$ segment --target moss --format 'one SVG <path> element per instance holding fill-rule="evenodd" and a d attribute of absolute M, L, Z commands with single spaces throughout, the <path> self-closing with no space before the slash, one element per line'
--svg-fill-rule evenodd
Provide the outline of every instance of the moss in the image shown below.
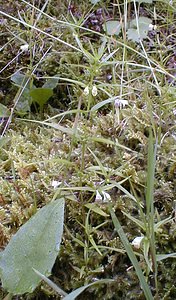
<path fill-rule="evenodd" d="M 93 112 L 81 111 L 77 120 L 77 135 L 68 135 L 49 126 L 44 126 L 37 114 L 29 113 L 26 122 L 16 118 L 15 113 L 9 129 L 6 133 L 6 139 L 0 150 L 0 217 L 1 221 L 0 232 L 0 246 L 3 250 L 13 234 L 40 208 L 50 202 L 57 193 L 61 194 L 66 198 L 65 219 L 65 227 L 60 252 L 52 271 L 51 279 L 68 293 L 74 289 L 98 279 L 111 278 L 115 280 L 111 285 L 94 286 L 84 292 L 78 299 L 145 299 L 136 275 L 117 233 L 114 229 L 107 205 L 103 200 L 96 201 L 96 190 L 109 192 L 114 210 L 130 242 L 137 236 L 145 234 L 132 220 L 124 215 L 123 211 L 138 219 L 141 217 L 141 211 L 135 202 L 127 196 L 127 192 L 136 197 L 145 212 L 145 189 L 147 173 L 147 151 L 149 132 L 151 128 L 155 139 L 158 135 L 158 145 L 155 182 L 154 203 L 156 223 L 172 214 L 175 218 L 174 200 L 176 195 L 175 186 L 176 178 L 175 125 L 174 102 L 175 88 L 169 82 L 167 73 L 156 74 L 159 81 L 162 95 L 158 95 L 151 72 L 145 71 L 146 60 L 132 49 L 140 52 L 140 46 L 126 40 L 124 44 L 132 48 L 126 50 L 123 69 L 122 57 L 124 49 L 118 42 L 123 40 L 121 35 L 117 42 L 114 38 L 108 40 L 103 58 L 115 51 L 110 60 L 110 65 L 91 59 L 83 53 L 79 53 L 52 39 L 15 23 L 11 19 L 8 24 L 10 30 L 30 44 L 30 51 L 22 54 L 17 64 L 15 60 L 3 73 L 1 99 L 10 109 L 14 107 L 14 98 L 17 91 L 8 78 L 19 68 L 27 70 L 30 74 L 47 49 L 52 45 L 52 49 L 38 67 L 34 75 L 35 86 L 40 86 L 45 80 L 37 80 L 41 76 L 60 76 L 66 80 L 59 80 L 53 95 L 45 109 L 45 119 L 67 110 L 76 109 L 81 98 L 81 110 L 87 109 L 88 98 L 83 97 L 83 85 L 68 83 L 66 79 L 76 80 L 85 86 L 96 84 L 98 89 L 98 95 L 91 100 L 91 106 L 113 96 L 123 97 L 129 105 L 119 111 L 119 121 L 113 102 Z M 45 11 L 60 19 L 78 22 L 87 17 L 89 29 L 92 17 L 95 19 L 100 3 L 93 8 L 89 7 L 83 1 L 79 1 L 70 8 L 63 2 L 51 0 Z M 176 293 L 175 286 L 175 262 L 171 258 L 158 263 L 159 297 L 163 299 L 173 299 Z M 156 249 L 158 254 L 176 252 L 175 233 L 175 219 L 160 227 L 156 234 Z M 153 46 L 147 40 L 143 42 L 150 59 L 157 60 L 157 67 L 167 68 L 172 62 L 168 56 L 168 48 L 169 38 L 165 44 L 161 30 L 160 32 L 162 44 L 158 45 L 155 34 Z M 38 24 L 40 28 L 57 37 L 61 35 L 64 40 L 77 47 L 71 28 L 61 25 L 46 17 L 41 17 Z M 8 43 L 0 57 L 3 67 L 18 54 L 21 43 L 19 39 L 10 41 L 11 35 L 6 36 L 6 21 L 4 19 L 2 43 Z M 102 41 L 98 36 L 76 29 L 85 50 L 93 54 L 100 48 Z M 21 299 L 60 299 L 53 291 L 43 283 L 31 294 L 17 297 Z M 75 115 L 71 113 L 51 120 L 55 125 L 61 124 L 67 128 L 74 128 L 76 121 Z M 111 1 L 105 1 L 103 9 L 104 18 L 119 16 L 119 12 Z M 11 5 L 4 3 L 2 8 L 8 13 L 17 13 L 13 8 L 18 3 L 19 11 L 23 13 L 23 5 L 16 1 L 10 1 Z M 138 249 L 138 259 L 142 270 L 146 273 L 146 265 L 142 250 Z M 107 217 L 87 208 L 85 204 L 95 204 Z M 153 276 L 152 272 L 147 278 L 153 294 L 155 293 Z M 62 182 L 63 186 L 62 190 L 58 190 L 53 187 L 53 181 Z M 147 16 L 151 14 L 149 6 L 141 8 L 141 13 Z M 121 182 L 126 194 L 112 184 Z M 26 18 L 30 20 L 32 10 L 28 7 Z M 41 7 L 45 2 L 35 0 L 35 5 Z M 1 288 L 0 298 L 5 298 L 6 292 Z M 140 64 L 144 70 L 139 71 L 135 63 Z M 163 7 L 157 9 L 163 16 Z M 92 237 L 99 250 L 91 242 Z M 130 7 L 129 16 L 134 12 Z M 152 51 L 152 46 L 156 51 L 156 56 Z M 133 62 L 131 69 L 128 64 Z M 165 52 L 161 46 L 166 47 Z M 33 18 L 37 17 L 36 11 Z M 34 122 L 28 121 L 33 118 Z"/>

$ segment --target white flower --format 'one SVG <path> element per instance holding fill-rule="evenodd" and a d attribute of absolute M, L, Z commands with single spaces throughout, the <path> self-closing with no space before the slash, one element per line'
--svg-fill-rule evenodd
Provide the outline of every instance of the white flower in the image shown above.
<path fill-rule="evenodd" d="M 92 89 L 92 96 L 96 97 L 94 96 L 96 96 L 98 91 L 97 92 L 97 87 L 94 85 Z"/>
<path fill-rule="evenodd" d="M 96 195 L 95 202 L 97 202 L 102 201 L 102 197 L 100 193 L 98 192 L 100 191 L 96 191 Z"/>
<path fill-rule="evenodd" d="M 157 28 L 157 26 L 152 24 L 149 24 L 148 30 L 150 31 L 158 29 Z"/>
<path fill-rule="evenodd" d="M 27 44 L 23 44 L 25 45 L 21 45 L 20 48 L 23 52 L 27 52 L 29 48 L 29 45 Z"/>
<path fill-rule="evenodd" d="M 86 86 L 83 92 L 84 95 L 87 96 L 89 95 L 89 88 L 90 87 Z"/>
<path fill-rule="evenodd" d="M 54 180 L 53 180 L 51 185 L 54 187 L 55 190 L 62 182 Z"/>
<path fill-rule="evenodd" d="M 108 192 L 102 191 L 103 196 L 104 198 L 103 197 L 103 202 L 109 202 L 111 200 L 111 196 L 107 193 Z"/>
<path fill-rule="evenodd" d="M 131 244 L 133 245 L 135 249 L 139 249 L 141 245 L 142 239 L 143 241 L 144 236 L 139 236 L 141 237 L 136 237 L 132 242 Z"/>
<path fill-rule="evenodd" d="M 101 195 L 99 191 L 96 191 L 96 195 L 95 202 L 101 202 L 99 201 L 104 202 L 109 202 L 111 200 L 111 196 L 106 192 L 105 191 L 101 191 Z"/>
<path fill-rule="evenodd" d="M 115 107 L 118 108 L 122 109 L 123 108 L 127 105 L 128 105 L 128 101 L 127 100 L 123 100 L 117 99 L 115 101 Z"/>

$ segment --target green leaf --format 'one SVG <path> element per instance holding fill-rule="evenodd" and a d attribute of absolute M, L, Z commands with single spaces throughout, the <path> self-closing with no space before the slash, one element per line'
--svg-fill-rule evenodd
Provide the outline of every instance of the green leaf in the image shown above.
<path fill-rule="evenodd" d="M 52 79 L 52 77 L 48 79 L 42 87 L 42 88 L 46 88 L 53 89 L 57 86 L 58 82 L 58 78 L 53 77 Z"/>
<path fill-rule="evenodd" d="M 64 296 L 69 295 L 59 287 L 57 285 L 44 275 L 42 274 L 38 271 L 34 269 L 33 269 L 38 276 L 49 285 L 52 289 L 56 291 L 59 295 Z"/>
<path fill-rule="evenodd" d="M 154 224 L 154 231 L 157 232 L 157 231 L 159 228 L 159 227 L 164 225 L 171 221 L 172 221 L 172 216 L 171 216 L 167 218 L 158 222 L 159 223 Z"/>
<path fill-rule="evenodd" d="M 63 230 L 64 212 L 64 199 L 59 199 L 54 201 L 42 208 L 21 227 L 18 232 L 14 235 L 5 249 L 1 254 L 0 259 L 0 271 L 3 288 L 15 295 L 33 291 L 38 285 L 41 280 L 38 275 L 34 272 L 33 267 L 46 276 L 49 276 L 59 250 Z"/>
<path fill-rule="evenodd" d="M 91 286 L 96 284 L 100 284 L 114 282 L 114 280 L 106 279 L 102 280 L 98 280 L 90 284 L 88 284 L 77 289 L 72 292 L 62 299 L 65 300 L 73 300 L 78 296 L 86 289 Z"/>
<path fill-rule="evenodd" d="M 84 206 L 90 209 L 96 213 L 100 215 L 105 217 L 110 216 L 106 213 L 99 207 L 94 203 L 89 203 Z"/>
<path fill-rule="evenodd" d="M 30 96 L 32 97 L 33 101 L 34 101 L 39 104 L 40 107 L 43 107 L 44 105 L 49 99 L 53 94 L 53 90 L 50 88 L 35 88 L 37 89 L 32 89 L 30 92 Z"/>
<path fill-rule="evenodd" d="M 138 20 L 139 28 L 141 24 L 144 24 L 146 27 L 147 29 L 148 27 L 152 22 L 152 20 L 150 18 L 142 16 L 143 17 L 139 17 Z M 134 19 L 130 22 L 130 27 L 137 28 L 136 18 Z"/>
<path fill-rule="evenodd" d="M 171 253 L 169 254 L 157 254 L 156 256 L 157 262 L 161 261 L 165 259 L 172 258 L 176 258 L 176 253 Z"/>
<path fill-rule="evenodd" d="M 89 1 L 93 4 L 96 4 L 101 1 L 99 0 L 91 0 Z"/>
<path fill-rule="evenodd" d="M 103 28 L 105 32 L 106 31 L 108 35 L 116 35 L 118 36 L 120 32 L 121 28 L 121 25 L 119 21 L 111 20 L 108 21 L 103 24 Z"/>
<path fill-rule="evenodd" d="M 137 27 L 137 23 L 136 19 L 133 19 L 130 23 L 130 27 L 127 32 L 128 38 L 128 39 L 133 41 L 134 42 L 139 42 L 140 38 L 142 40 L 146 38 L 147 38 L 148 33 L 149 29 L 149 25 L 152 24 L 152 20 L 146 17 L 139 17 L 138 20 L 138 25 Z M 137 28 L 139 25 L 139 34 Z"/>
<path fill-rule="evenodd" d="M 18 101 L 16 106 L 15 107 L 16 111 L 21 115 L 25 115 L 26 113 L 30 111 L 30 106 L 32 103 L 31 98 L 29 94 L 29 90 L 26 88 L 21 96 L 20 95 L 19 101 Z"/>
<path fill-rule="evenodd" d="M 124 211 L 122 211 L 123 214 L 130 219 L 137 225 L 145 231 L 146 230 L 145 225 L 145 223 L 135 218 L 129 214 Z"/>
<path fill-rule="evenodd" d="M 30 89 L 30 83 L 29 76 L 20 72 L 19 70 L 18 72 L 17 72 L 11 76 L 11 79 L 14 84 L 20 87 L 24 86 L 29 79 L 29 81 L 27 85 L 26 88 Z"/>
<path fill-rule="evenodd" d="M 10 113 L 9 109 L 7 107 L 0 103 L 0 118 L 7 117 L 9 117 Z"/>
<path fill-rule="evenodd" d="M 145 296 L 147 300 L 152 300 L 153 298 L 150 288 L 148 285 L 144 276 L 141 268 L 137 259 L 129 242 L 122 227 L 121 227 L 120 223 L 113 210 L 110 204 L 109 203 L 109 208 L 112 220 L 115 228 L 119 236 L 130 259 L 132 263 L 140 282 L 141 288 L 143 289 Z"/>
<path fill-rule="evenodd" d="M 114 102 L 117 97 L 111 97 L 113 98 L 109 98 L 98 103 L 91 108 L 91 111 L 95 111 L 102 107 L 103 106 L 110 103 Z"/>
<path fill-rule="evenodd" d="M 151 4 L 153 1 L 154 0 L 135 0 L 136 2 L 141 3 L 147 3 Z"/>

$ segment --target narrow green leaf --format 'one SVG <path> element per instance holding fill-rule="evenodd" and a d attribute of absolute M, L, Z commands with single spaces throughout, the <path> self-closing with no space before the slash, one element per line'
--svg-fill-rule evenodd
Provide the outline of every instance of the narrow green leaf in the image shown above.
<path fill-rule="evenodd" d="M 155 169 L 156 158 L 157 146 L 157 141 L 156 139 L 156 143 L 154 148 L 153 141 L 153 136 L 152 131 L 150 131 L 149 138 L 148 153 L 147 174 L 147 180 L 146 201 L 146 215 L 148 223 L 147 236 L 149 240 L 150 246 L 152 264 L 153 274 L 154 272 L 156 291 L 157 289 L 157 268 L 156 251 L 155 240 L 155 236 L 154 225 L 155 227 L 154 218 L 154 189 Z"/>
<path fill-rule="evenodd" d="M 94 203 L 89 203 L 84 206 L 90 209 L 96 213 L 102 216 L 106 217 L 109 215 L 106 213 L 99 207 Z"/>
<path fill-rule="evenodd" d="M 77 289 L 72 292 L 62 299 L 65 300 L 73 300 L 78 296 L 86 289 L 91 286 L 92 286 L 96 284 L 102 284 L 107 283 L 114 282 L 114 280 L 107 279 L 103 280 L 98 280 L 90 284 L 88 284 Z"/>
<path fill-rule="evenodd" d="M 112 184 L 122 191 L 125 195 L 126 195 L 131 199 L 136 202 L 137 202 L 136 198 L 125 189 L 120 183 L 113 181 L 112 180 Z"/>
<path fill-rule="evenodd" d="M 122 242 L 129 257 L 132 263 L 140 282 L 142 288 L 144 292 L 145 296 L 147 300 L 152 300 L 153 298 L 152 294 L 143 274 L 139 264 L 136 257 L 128 240 L 113 210 L 110 204 L 109 205 L 109 209 L 111 214 L 112 220 Z"/>
<path fill-rule="evenodd" d="M 95 250 L 98 252 L 101 257 L 102 255 L 102 254 L 95 242 L 92 236 L 92 235 L 89 234 L 89 240 Z"/>
<path fill-rule="evenodd" d="M 90 0 L 92 4 L 96 4 L 101 1 L 99 0 Z"/>
<path fill-rule="evenodd" d="M 103 165 L 99 159 L 93 152 L 89 147 L 88 149 L 96 161 L 99 166 L 102 173 L 105 177 L 105 179 L 107 175 L 106 170 L 105 170 Z"/>
<path fill-rule="evenodd" d="M 56 123 L 52 122 L 41 122 L 39 123 L 56 129 L 69 135 L 73 135 L 74 133 L 74 132 L 72 128 L 68 128 Z"/>
<path fill-rule="evenodd" d="M 111 97 L 113 98 L 109 98 L 98 103 L 91 108 L 91 111 L 95 111 L 99 109 L 105 105 L 110 103 L 114 102 L 114 100 L 118 97 Z"/>
<path fill-rule="evenodd" d="M 154 230 L 156 233 L 159 228 L 160 227 L 166 224 L 171 221 L 172 221 L 172 216 L 171 216 L 167 218 L 158 222 L 159 223 L 154 224 Z"/>
<path fill-rule="evenodd" d="M 169 254 L 157 254 L 156 257 L 157 262 L 161 261 L 165 259 L 172 258 L 176 258 L 176 253 L 171 253 Z"/>
<path fill-rule="evenodd" d="M 155 163 L 156 159 L 156 155 L 154 154 L 153 141 L 153 137 L 151 131 L 149 137 L 148 154 L 147 172 L 147 183 L 146 198 L 146 202 L 147 214 L 149 217 L 149 214 L 152 208 L 153 204 L 154 183 Z"/>
<path fill-rule="evenodd" d="M 59 294 L 62 296 L 66 296 L 68 294 L 64 291 L 53 282 L 48 278 L 46 276 L 42 274 L 37 270 L 33 268 L 33 269 L 38 276 L 44 281 L 54 290 Z"/>
<path fill-rule="evenodd" d="M 135 0 L 136 2 L 143 3 L 147 3 L 151 4 L 153 1 L 154 0 Z"/>
<path fill-rule="evenodd" d="M 135 218 L 129 214 L 124 211 L 121 212 L 130 219 L 141 228 L 145 231 L 146 230 L 144 222 L 141 221 Z"/>
<path fill-rule="evenodd" d="M 46 276 L 49 276 L 59 250 L 63 230 L 64 212 L 64 199 L 59 199 L 54 201 L 42 208 L 21 227 L 18 232 L 14 235 L 5 249 L 1 254 L 0 259 L 0 271 L 3 288 L 14 295 L 32 292 L 37 286 L 41 280 L 34 271 L 33 267 Z"/>
<path fill-rule="evenodd" d="M 107 39 L 105 38 L 104 38 L 101 45 L 98 49 L 98 55 L 99 59 L 102 57 L 105 51 L 105 48 L 107 43 Z"/>

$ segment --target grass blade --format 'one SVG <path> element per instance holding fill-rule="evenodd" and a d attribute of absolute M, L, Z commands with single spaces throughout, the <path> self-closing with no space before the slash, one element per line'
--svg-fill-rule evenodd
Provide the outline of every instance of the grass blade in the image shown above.
<path fill-rule="evenodd" d="M 110 204 L 109 207 L 109 208 L 113 223 L 114 223 L 115 228 L 117 231 L 128 255 L 132 263 L 140 282 L 142 288 L 144 292 L 145 296 L 147 300 L 152 300 L 153 298 L 151 291 L 147 283 L 140 267 L 136 257 L 128 240 L 113 210 Z"/>

